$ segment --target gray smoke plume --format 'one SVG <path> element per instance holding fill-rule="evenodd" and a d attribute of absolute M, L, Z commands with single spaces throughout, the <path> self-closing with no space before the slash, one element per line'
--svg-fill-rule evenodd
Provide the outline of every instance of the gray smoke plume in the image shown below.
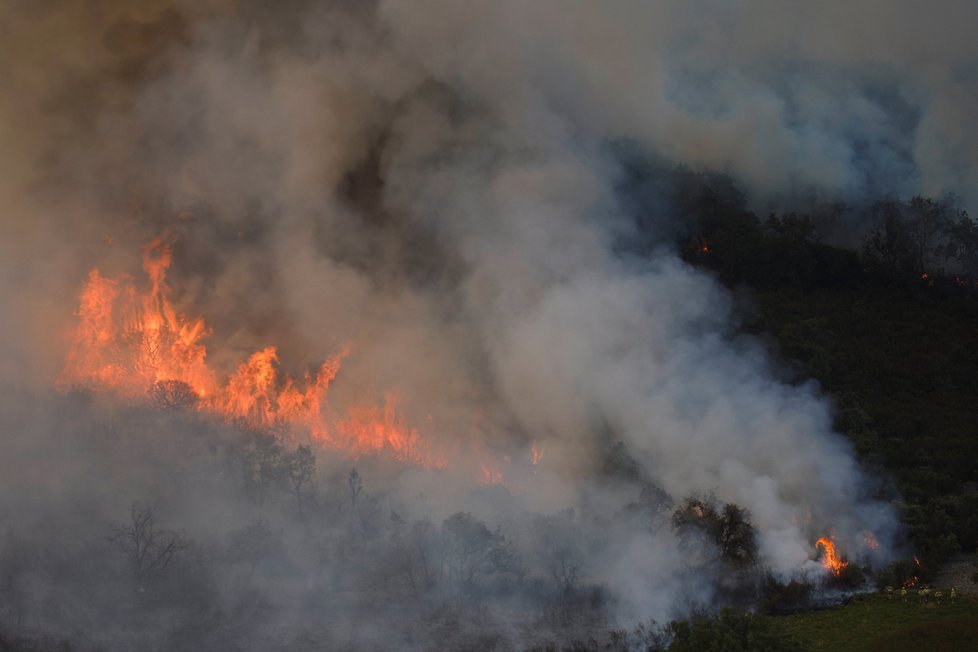
<path fill-rule="evenodd" d="M 519 523 L 527 513 L 564 514 L 583 542 L 579 576 L 609 588 L 620 623 L 682 615 L 691 603 L 713 600 L 707 573 L 688 572 L 690 553 L 665 521 L 651 531 L 613 514 L 638 498 L 636 485 L 595 482 L 610 448 L 622 441 L 647 482 L 675 498 L 710 494 L 750 510 L 763 565 L 782 578 L 820 573 L 813 541 L 830 533 L 854 561 L 881 563 L 894 551 L 897 521 L 831 425 L 831 409 L 815 387 L 781 383 L 760 345 L 738 337 L 727 293 L 672 254 L 664 235 L 640 233 L 616 190 L 623 171 L 615 146 L 623 142 L 659 160 L 730 172 L 758 203 L 808 193 L 832 197 L 954 192 L 973 205 L 978 179 L 974 26 L 978 8 L 967 2 L 785 3 L 396 2 L 57 0 L 7 3 L 0 13 L 0 236 L 0 376 L 16 395 L 52 386 L 66 352 L 64 337 L 88 269 L 138 276 L 140 247 L 163 230 L 176 235 L 171 279 L 178 308 L 210 323 L 209 360 L 225 374 L 254 350 L 276 343 L 284 367 L 300 375 L 346 344 L 352 350 L 329 396 L 340 407 L 370 392 L 398 391 L 404 419 L 450 450 L 480 450 L 499 458 L 525 459 L 533 445 L 546 451 L 539 469 L 516 461 L 503 472 L 507 490 L 475 489 L 464 473 L 384 469 L 384 504 L 400 514 L 437 523 L 463 509 L 502 529 L 524 551 L 540 549 Z M 17 525 L 18 499 L 32 494 L 32 511 L 69 522 L 66 495 L 101 525 L 125 514 L 132 496 L 171 495 L 169 516 L 205 541 L 220 537 L 250 518 L 225 485 L 193 493 L 139 461 L 150 435 L 109 455 L 104 440 L 62 452 L 68 432 L 102 432 L 20 406 L 5 408 L 4 460 L 29 459 L 1 476 L 3 508 Z M 268 590 L 286 602 L 301 582 L 284 572 Z M 661 238 L 652 256 L 627 254 L 623 243 Z M 175 466 L 199 464 L 191 450 L 156 452 Z M 367 647 L 384 629 L 367 618 L 363 635 L 347 634 Z M 330 564 L 302 556 L 326 585 Z M 175 426 L 162 420 L 146 430 L 163 441 Z M 341 458 L 320 464 L 336 472 L 350 463 Z M 868 531 L 882 544 L 875 550 L 862 543 Z"/>

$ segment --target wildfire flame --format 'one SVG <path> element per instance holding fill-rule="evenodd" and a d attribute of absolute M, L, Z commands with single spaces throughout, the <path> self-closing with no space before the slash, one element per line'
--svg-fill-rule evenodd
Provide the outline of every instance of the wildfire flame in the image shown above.
<path fill-rule="evenodd" d="M 144 250 L 143 268 L 151 281 L 148 290 L 140 295 L 133 284 L 123 279 L 106 279 L 97 268 L 91 271 L 81 296 L 78 325 L 73 334 L 71 348 L 60 380 L 62 384 L 89 383 L 111 388 L 127 395 L 143 395 L 154 383 L 162 381 L 179 381 L 189 385 L 200 398 L 209 397 L 217 388 L 215 376 L 205 363 L 206 348 L 199 342 L 210 333 L 202 319 L 191 320 L 176 313 L 169 300 L 170 290 L 165 281 L 165 273 L 172 260 L 171 248 L 162 237 L 151 241 Z"/>
<path fill-rule="evenodd" d="M 879 548 L 879 543 L 874 534 L 868 530 L 864 532 L 864 541 L 865 545 L 871 549 L 875 550 Z"/>
<path fill-rule="evenodd" d="M 531 446 L 531 463 L 535 466 L 539 464 L 542 460 L 544 458 L 545 450 L 543 446 L 539 445 L 534 441 Z"/>
<path fill-rule="evenodd" d="M 816 549 L 820 546 L 824 549 L 824 554 L 822 560 L 822 565 L 835 576 L 841 575 L 842 571 L 848 566 L 848 562 L 842 559 L 837 553 L 834 542 L 825 536 L 816 540 Z"/>
<path fill-rule="evenodd" d="M 487 459 L 481 463 L 481 476 L 480 480 L 483 485 L 489 485 L 502 484 L 503 480 L 502 472 L 498 465 L 491 460 Z"/>
<path fill-rule="evenodd" d="M 904 582 L 902 586 L 904 588 L 910 588 L 914 587 L 918 583 L 919 579 L 917 575 L 913 574 L 910 579 Z M 915 556 L 913 556 L 913 561 L 915 566 L 919 568 L 920 567 L 920 563 L 919 559 Z"/>
<path fill-rule="evenodd" d="M 70 335 L 71 346 L 58 385 L 63 388 L 81 385 L 109 391 L 132 399 L 156 395 L 164 405 L 185 404 L 255 428 L 302 427 L 312 439 L 325 447 L 345 451 L 354 456 L 383 451 L 402 461 L 433 467 L 445 467 L 444 454 L 431 448 L 414 428 L 408 426 L 398 414 L 399 396 L 389 391 L 382 400 L 349 406 L 345 415 L 333 414 L 326 401 L 327 390 L 350 352 L 346 347 L 327 359 L 314 374 L 306 374 L 300 383 L 279 371 L 277 349 L 272 345 L 254 353 L 221 383 L 218 374 L 207 365 L 204 341 L 212 332 L 203 319 L 180 315 L 171 303 L 172 291 L 165 278 L 172 261 L 172 245 L 163 235 L 150 242 L 143 251 L 143 267 L 149 283 L 141 289 L 128 277 L 106 278 L 97 268 L 90 271 L 80 298 L 77 323 Z"/>

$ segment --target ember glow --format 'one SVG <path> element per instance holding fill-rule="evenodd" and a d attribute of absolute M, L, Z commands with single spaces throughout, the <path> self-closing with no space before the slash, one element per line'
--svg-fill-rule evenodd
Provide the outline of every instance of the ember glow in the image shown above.
<path fill-rule="evenodd" d="M 480 469 L 481 471 L 480 483 L 484 485 L 494 485 L 503 483 L 503 475 L 501 470 L 497 464 L 491 460 L 487 460 L 482 462 Z"/>
<path fill-rule="evenodd" d="M 77 322 L 70 334 L 71 347 L 58 384 L 63 389 L 81 385 L 130 399 L 151 398 L 163 407 L 192 406 L 249 427 L 267 429 L 283 427 L 304 434 L 323 447 L 343 451 L 354 457 L 370 453 L 386 453 L 401 461 L 429 467 L 445 467 L 445 455 L 430 448 L 416 429 L 406 424 L 398 413 L 399 397 L 392 391 L 377 400 L 354 404 L 338 415 L 328 405 L 327 392 L 350 351 L 345 346 L 324 361 L 315 373 L 308 373 L 299 381 L 280 371 L 277 347 L 269 346 L 254 353 L 222 382 L 206 362 L 207 351 L 203 341 L 213 333 L 203 320 L 178 313 L 171 302 L 172 290 L 165 278 L 172 261 L 172 243 L 162 236 L 151 241 L 143 251 L 143 268 L 149 281 L 142 289 L 128 277 L 107 278 L 96 268 L 90 272 L 81 296 Z"/>
<path fill-rule="evenodd" d="M 869 531 L 864 531 L 864 541 L 865 545 L 871 549 L 875 550 L 879 548 L 879 543 L 874 534 Z"/>
<path fill-rule="evenodd" d="M 816 540 L 816 548 L 821 547 L 825 551 L 822 560 L 822 565 L 835 576 L 839 576 L 848 565 L 847 561 L 843 560 L 836 550 L 834 542 L 825 536 Z"/>
<path fill-rule="evenodd" d="M 539 464 L 544 458 L 545 450 L 542 446 L 534 442 L 531 448 L 531 462 L 534 466 Z"/>

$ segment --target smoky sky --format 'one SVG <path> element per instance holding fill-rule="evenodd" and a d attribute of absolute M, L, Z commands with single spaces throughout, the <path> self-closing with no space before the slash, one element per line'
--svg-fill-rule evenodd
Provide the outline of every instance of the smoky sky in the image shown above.
<path fill-rule="evenodd" d="M 36 387 L 51 386 L 62 362 L 78 293 L 89 268 L 138 279 L 141 245 L 163 231 L 174 234 L 171 280 L 178 309 L 207 319 L 209 360 L 225 374 L 252 351 L 275 343 L 288 370 L 302 374 L 346 344 L 353 350 L 331 392 L 338 405 L 369 392 L 398 391 L 407 420 L 439 423 L 429 436 L 450 441 L 472 437 L 499 454 L 543 443 L 553 482 L 536 490 L 535 509 L 559 509 L 574 501 L 575 482 L 609 441 L 624 440 L 656 483 L 675 496 L 706 491 L 751 509 L 765 561 L 780 572 L 792 573 L 812 562 L 812 539 L 832 529 L 853 551 L 869 529 L 890 551 L 896 521 L 831 425 L 831 408 L 813 384 L 792 387 L 777 380 L 761 346 L 737 337 L 728 295 L 711 280 L 689 268 L 665 247 L 648 257 L 621 253 L 620 243 L 660 235 L 637 232 L 620 189 L 622 143 L 653 160 L 730 173 L 754 202 L 804 195 L 858 200 L 873 196 L 956 193 L 970 207 L 978 178 L 975 5 L 969 2 L 532 2 L 341 2 L 8 0 L 0 11 L 0 274 L 0 377 Z M 675 542 L 621 543 L 621 558 L 660 573 Z M 668 600 L 630 577 L 625 562 L 611 571 L 633 604 Z"/>

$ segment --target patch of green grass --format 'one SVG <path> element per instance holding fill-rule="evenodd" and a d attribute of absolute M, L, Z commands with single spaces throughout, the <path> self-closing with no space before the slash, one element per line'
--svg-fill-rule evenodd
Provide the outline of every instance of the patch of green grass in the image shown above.
<path fill-rule="evenodd" d="M 932 600 L 926 604 L 919 604 L 916 594 L 911 594 L 905 604 L 898 595 L 891 598 L 877 594 L 855 597 L 850 603 L 826 609 L 776 618 L 787 633 L 815 650 L 824 650 L 836 652 L 859 652 L 904 650 L 951 651 L 978 649 L 978 599 L 974 596 L 959 596 L 952 605 L 945 596 L 943 604 L 938 605 Z"/>

